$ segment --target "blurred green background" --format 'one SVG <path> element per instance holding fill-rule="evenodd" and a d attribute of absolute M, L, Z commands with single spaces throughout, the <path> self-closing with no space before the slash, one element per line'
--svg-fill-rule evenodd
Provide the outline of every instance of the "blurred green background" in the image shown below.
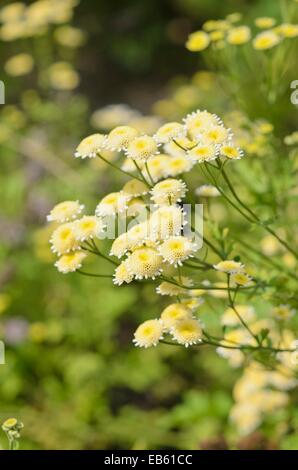
<path fill-rule="evenodd" d="M 6 364 L 0 367 L 0 421 L 14 415 L 25 424 L 20 446 L 25 449 L 184 449 L 240 447 L 297 446 L 297 439 L 278 441 L 275 431 L 290 411 L 285 410 L 269 419 L 263 430 L 245 443 L 228 421 L 233 383 L 240 373 L 232 368 L 212 350 L 185 350 L 164 345 L 145 351 L 133 347 L 131 341 L 134 330 L 139 323 L 158 314 L 165 302 L 153 293 L 155 287 L 151 283 L 115 289 L 110 282 L 56 273 L 48 244 L 49 230 L 45 223 L 46 214 L 53 205 L 63 199 L 80 199 L 92 211 L 99 197 L 119 186 L 122 179 L 100 166 L 84 165 L 72 159 L 72 153 L 81 138 L 91 132 L 90 117 L 93 111 L 109 104 L 125 103 L 145 115 L 150 115 L 155 102 L 165 97 L 174 84 L 185 83 L 192 74 L 205 66 L 197 55 L 186 51 L 184 44 L 188 34 L 210 18 L 220 18 L 235 11 L 241 11 L 247 19 L 276 13 L 277 3 L 270 0 L 175 0 L 83 1 L 74 9 L 74 17 L 68 22 L 86 32 L 86 43 L 76 49 L 58 47 L 53 38 L 55 25 L 45 33 L 32 38 L 0 43 L 0 53 L 2 65 L 10 56 L 24 51 L 32 54 L 38 63 L 38 72 L 20 78 L 7 75 L 1 66 L 1 77 L 6 87 L 6 103 L 0 110 L 0 153 L 1 161 L 0 184 L 1 209 L 0 222 L 0 337 L 6 344 Z M 73 90 L 55 90 L 47 85 L 47 67 L 57 59 L 71 62 L 80 75 L 80 86 Z M 226 100 L 218 90 L 218 102 L 222 105 Z M 3 432 L 0 438 L 3 449 L 7 446 Z M 215 298 L 212 305 L 215 320 L 217 304 Z M 217 100 L 216 88 L 209 100 Z"/>

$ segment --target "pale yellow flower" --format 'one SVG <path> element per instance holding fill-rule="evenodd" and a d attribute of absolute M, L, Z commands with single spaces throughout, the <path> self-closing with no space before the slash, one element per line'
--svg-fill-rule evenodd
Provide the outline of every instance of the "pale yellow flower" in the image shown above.
<path fill-rule="evenodd" d="M 189 35 L 188 39 L 186 43 L 186 48 L 191 51 L 194 52 L 201 51 L 205 49 L 209 46 L 210 42 L 210 38 L 208 34 L 206 32 L 202 31 L 198 31 Z"/>

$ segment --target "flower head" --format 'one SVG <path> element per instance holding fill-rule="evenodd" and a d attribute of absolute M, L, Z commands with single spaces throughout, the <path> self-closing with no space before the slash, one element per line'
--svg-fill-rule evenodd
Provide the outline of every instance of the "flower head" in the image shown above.
<path fill-rule="evenodd" d="M 75 152 L 75 157 L 84 159 L 87 158 L 92 158 L 96 157 L 97 153 L 103 148 L 103 144 L 105 140 L 105 135 L 101 134 L 96 133 L 98 134 L 93 134 L 83 139 L 80 143 Z"/>
<path fill-rule="evenodd" d="M 221 154 L 227 158 L 233 160 L 241 159 L 243 156 L 244 155 L 242 150 L 234 146 L 234 145 L 229 144 L 227 145 L 222 145 L 220 151 Z"/>
<path fill-rule="evenodd" d="M 263 29 L 268 29 L 273 27 L 276 23 L 276 19 L 271 17 L 259 17 L 255 19 L 255 23 L 258 28 Z"/>
<path fill-rule="evenodd" d="M 200 197 L 216 197 L 220 196 L 221 193 L 219 191 L 215 186 L 207 184 L 203 185 L 202 185 L 195 190 L 195 194 Z"/>
<path fill-rule="evenodd" d="M 238 273 L 242 271 L 243 271 L 244 265 L 239 262 L 237 262 L 233 260 L 226 260 L 222 261 L 213 266 L 216 270 L 230 274 Z"/>
<path fill-rule="evenodd" d="M 231 279 L 231 285 L 234 286 L 240 286 L 245 287 L 250 285 L 252 281 L 252 277 L 247 274 L 248 273 L 243 272 L 239 272 L 237 273 L 231 274 L 230 281 Z"/>
<path fill-rule="evenodd" d="M 118 151 L 125 150 L 128 146 L 137 136 L 139 132 L 135 128 L 128 126 L 119 126 L 110 131 L 105 141 L 105 147 L 110 150 L 114 150 Z"/>
<path fill-rule="evenodd" d="M 198 110 L 187 115 L 184 119 L 185 126 L 187 131 L 192 139 L 196 139 L 201 137 L 203 133 L 208 128 L 213 125 L 215 126 L 221 123 L 219 117 L 214 114 L 212 114 L 205 110 L 204 111 Z"/>
<path fill-rule="evenodd" d="M 7 61 L 4 66 L 4 68 L 7 74 L 16 77 L 25 75 L 31 72 L 33 68 L 34 64 L 34 62 L 32 56 L 28 54 L 24 53 L 21 53 L 14 56 L 10 57 Z"/>
<path fill-rule="evenodd" d="M 288 320 L 295 315 L 296 311 L 295 309 L 291 308 L 291 306 L 290 305 L 282 304 L 273 309 L 273 316 L 279 320 Z"/>
<path fill-rule="evenodd" d="M 245 26 L 236 26 L 238 27 L 231 28 L 228 32 L 227 37 L 227 41 L 229 44 L 236 45 L 241 45 L 246 43 L 250 40 L 251 36 L 251 32 L 249 27 Z"/>
<path fill-rule="evenodd" d="M 76 251 L 69 253 L 65 254 L 60 258 L 56 261 L 55 266 L 57 267 L 58 271 L 65 274 L 68 273 L 76 271 L 76 270 L 81 268 L 82 265 L 82 261 L 87 257 L 87 254 L 81 251 Z"/>
<path fill-rule="evenodd" d="M 147 194 L 148 192 L 148 188 L 145 183 L 142 182 L 137 179 L 131 179 L 123 186 L 122 191 L 128 194 L 132 197 L 135 197 Z"/>
<path fill-rule="evenodd" d="M 143 162 L 148 160 L 155 155 L 158 154 L 158 149 L 157 144 L 153 137 L 146 135 L 141 136 L 137 137 L 132 140 L 127 147 L 126 152 L 127 157 L 131 158 L 134 160 Z"/>
<path fill-rule="evenodd" d="M 151 193 L 151 198 L 155 204 L 160 205 L 171 205 L 177 202 L 180 202 L 183 197 L 184 199 L 187 189 L 185 184 L 182 180 L 172 179 L 167 179 L 158 183 L 152 188 Z"/>
<path fill-rule="evenodd" d="M 186 237 L 182 236 L 178 236 L 167 239 L 159 246 L 159 252 L 162 256 L 165 261 L 176 266 L 181 266 L 184 261 L 189 258 L 193 256 L 194 252 L 197 251 L 197 245 L 192 242 L 191 240 Z"/>
<path fill-rule="evenodd" d="M 193 162 L 195 163 L 199 163 L 211 161 L 215 159 L 219 156 L 219 150 L 218 146 L 212 144 L 206 145 L 201 144 L 197 146 L 189 151 L 188 150 L 188 155 Z"/>
<path fill-rule="evenodd" d="M 163 326 L 159 319 L 154 319 L 152 320 L 148 320 L 141 324 L 134 333 L 134 337 L 133 341 L 136 346 L 147 348 L 147 347 L 156 346 L 163 336 Z"/>
<path fill-rule="evenodd" d="M 111 193 L 104 197 L 99 203 L 96 208 L 95 212 L 97 216 L 110 216 L 123 213 L 128 207 L 128 203 L 130 196 L 122 191 L 118 192 Z"/>
<path fill-rule="evenodd" d="M 188 39 L 186 43 L 186 48 L 191 51 L 194 52 L 201 51 L 205 49 L 209 46 L 210 40 L 209 36 L 206 32 L 202 31 L 198 31 L 189 35 Z"/>
<path fill-rule="evenodd" d="M 285 38 L 293 38 L 298 36 L 298 24 L 283 23 L 276 28 L 275 27 L 275 32 L 279 34 L 281 36 Z"/>
<path fill-rule="evenodd" d="M 211 125 L 202 135 L 202 139 L 203 143 L 216 145 L 217 144 L 222 144 L 231 137 L 229 130 L 222 125 Z"/>
<path fill-rule="evenodd" d="M 82 205 L 77 201 L 65 201 L 58 204 L 52 209 L 47 217 L 47 220 L 52 222 L 67 222 L 71 220 L 75 219 L 80 215 L 84 208 L 84 205 Z"/>
<path fill-rule="evenodd" d="M 153 181 L 157 181 L 165 177 L 167 173 L 167 171 L 168 165 L 171 160 L 170 156 L 164 154 L 160 154 L 151 158 L 147 163 L 150 174 Z"/>
<path fill-rule="evenodd" d="M 127 240 L 129 248 L 130 249 L 134 249 L 139 246 L 145 243 L 145 242 L 150 236 L 150 228 L 148 220 L 140 223 L 135 225 L 131 228 L 130 228 L 126 234 L 127 236 Z"/>
<path fill-rule="evenodd" d="M 161 314 L 161 318 L 162 322 L 166 329 L 170 330 L 177 322 L 178 321 L 184 319 L 192 319 L 191 310 L 184 305 L 180 303 L 175 303 L 168 306 L 163 310 Z"/>
<path fill-rule="evenodd" d="M 51 65 L 47 71 L 47 74 L 51 87 L 57 90 L 66 91 L 75 89 L 80 83 L 80 78 L 77 72 L 69 62 L 57 62 Z"/>
<path fill-rule="evenodd" d="M 171 205 L 173 206 L 165 206 L 158 209 L 153 213 L 149 221 L 150 225 L 150 236 L 162 240 L 175 236 L 180 234 L 183 227 L 186 224 L 184 211 L 178 206 Z"/>
<path fill-rule="evenodd" d="M 75 232 L 75 227 L 74 222 L 69 222 L 59 226 L 53 233 L 50 240 L 51 246 L 52 251 L 59 255 L 67 253 L 71 251 L 79 249 L 80 245 L 78 240 L 76 239 Z"/>
<path fill-rule="evenodd" d="M 177 122 L 169 122 L 160 127 L 157 131 L 154 136 L 156 142 L 163 144 L 165 144 L 176 138 L 179 138 L 185 135 L 185 129 L 183 125 Z"/>
<path fill-rule="evenodd" d="M 281 39 L 279 35 L 272 31 L 265 31 L 261 33 L 260 33 L 254 38 L 253 43 L 253 47 L 257 50 L 265 50 L 270 49 L 280 43 Z"/>
<path fill-rule="evenodd" d="M 187 155 L 182 155 L 179 157 L 173 157 L 169 159 L 165 172 L 167 177 L 168 176 L 175 177 L 182 173 L 185 173 L 189 172 L 192 168 L 194 164 L 192 160 L 187 157 Z"/>
<path fill-rule="evenodd" d="M 105 227 L 103 223 L 102 219 L 96 216 L 84 216 L 75 222 L 74 226 L 75 236 L 79 241 L 83 241 L 94 238 L 98 238 L 103 231 Z"/>
<path fill-rule="evenodd" d="M 171 332 L 173 339 L 179 343 L 184 345 L 186 347 L 190 346 L 190 345 L 199 343 L 202 339 L 202 329 L 198 321 L 194 319 L 189 318 L 185 318 L 176 322 L 174 326 L 172 327 Z"/>
<path fill-rule="evenodd" d="M 178 296 L 187 293 L 187 289 L 186 289 L 175 284 L 167 281 L 163 281 L 156 289 L 156 292 L 161 295 L 174 296 Z M 181 276 L 181 280 L 176 277 L 174 278 L 177 283 L 180 281 L 183 286 L 190 287 L 193 285 L 193 281 L 189 278 L 184 276 Z"/>
<path fill-rule="evenodd" d="M 145 279 L 150 278 L 154 279 L 161 274 L 162 270 L 162 266 L 163 260 L 161 256 L 156 249 L 148 247 L 141 247 L 132 252 L 127 259 L 127 266 L 130 273 L 137 279 Z"/>
<path fill-rule="evenodd" d="M 120 258 L 125 255 L 129 248 L 128 238 L 127 233 L 123 233 L 117 237 L 114 241 L 111 247 L 110 254 L 110 256 L 115 256 L 119 258 Z"/>
<path fill-rule="evenodd" d="M 134 276 L 133 275 L 128 269 L 128 264 L 127 260 L 125 260 L 117 267 L 114 274 L 113 281 L 114 284 L 119 286 L 125 283 L 129 284 L 128 283 L 132 282 Z"/>
<path fill-rule="evenodd" d="M 181 301 L 182 305 L 186 306 L 186 307 L 192 311 L 198 310 L 197 309 L 198 307 L 204 303 L 204 299 L 200 297 L 201 298 L 192 297 L 194 298 L 182 299 Z"/>

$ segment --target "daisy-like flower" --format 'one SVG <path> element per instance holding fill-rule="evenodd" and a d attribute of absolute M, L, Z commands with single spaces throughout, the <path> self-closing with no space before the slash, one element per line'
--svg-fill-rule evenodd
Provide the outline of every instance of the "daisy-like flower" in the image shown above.
<path fill-rule="evenodd" d="M 232 327 L 241 325 L 240 321 L 234 310 L 235 309 L 229 308 L 225 310 L 221 319 L 221 323 L 223 326 L 227 326 Z M 255 320 L 255 316 L 256 317 L 254 308 L 252 306 L 244 305 L 236 305 L 235 308 L 243 320 L 248 324 Z"/>
<path fill-rule="evenodd" d="M 186 306 L 186 307 L 192 311 L 197 310 L 198 307 L 204 303 L 204 299 L 202 298 L 191 298 L 187 299 L 182 299 L 181 301 L 182 305 Z"/>
<path fill-rule="evenodd" d="M 104 197 L 99 203 L 96 208 L 95 212 L 97 216 L 110 216 L 123 213 L 128 207 L 128 203 L 130 196 L 126 193 L 121 191 L 112 193 L 111 193 Z"/>
<path fill-rule="evenodd" d="M 156 182 L 166 176 L 166 169 L 171 159 L 171 157 L 167 155 L 163 154 L 161 154 L 151 158 L 147 163 L 150 174 L 154 182 Z M 146 178 L 147 175 L 147 171 L 143 171 L 143 172 Z"/>
<path fill-rule="evenodd" d="M 87 256 L 87 254 L 81 251 L 77 251 L 65 254 L 60 258 L 56 261 L 55 266 L 57 267 L 58 271 L 65 274 L 68 273 L 73 272 L 82 267 L 82 263 L 83 261 Z"/>
<path fill-rule="evenodd" d="M 205 49 L 209 46 L 210 42 L 210 40 L 209 36 L 206 32 L 202 31 L 198 31 L 189 35 L 188 39 L 186 43 L 186 48 L 190 51 L 194 52 L 201 51 Z"/>
<path fill-rule="evenodd" d="M 240 286 L 245 287 L 251 285 L 252 281 L 252 277 L 247 274 L 248 273 L 243 272 L 240 272 L 232 274 L 231 275 L 230 279 L 232 287 L 236 286 Z"/>
<path fill-rule="evenodd" d="M 209 36 L 211 41 L 216 43 L 216 42 L 224 40 L 225 34 L 223 31 L 219 30 L 215 30 L 215 31 L 210 32 Z"/>
<path fill-rule="evenodd" d="M 208 145 L 199 145 L 189 151 L 188 150 L 188 155 L 193 162 L 195 163 L 199 163 L 211 161 L 215 159 L 219 156 L 219 150 L 218 146 L 210 144 Z"/>
<path fill-rule="evenodd" d="M 230 23 L 236 23 L 240 21 L 241 21 L 242 17 L 243 17 L 242 13 L 238 12 L 234 12 L 232 13 L 227 15 L 226 17 L 226 21 Z"/>
<path fill-rule="evenodd" d="M 80 143 L 76 150 L 74 155 L 75 157 L 84 159 L 87 158 L 92 158 L 96 157 L 98 152 L 103 148 L 103 144 L 105 140 L 105 136 L 102 134 L 96 133 L 98 134 L 93 134 L 83 139 Z"/>
<path fill-rule="evenodd" d="M 130 249 L 134 249 L 139 246 L 143 244 L 150 236 L 150 226 L 148 221 L 145 221 L 135 225 L 127 231 L 126 236 L 127 234 L 127 240 L 129 248 Z"/>
<path fill-rule="evenodd" d="M 133 275 L 128 269 L 128 264 L 127 260 L 125 260 L 117 267 L 114 273 L 113 279 L 113 283 L 116 285 L 120 286 L 124 283 L 128 283 L 132 282 L 134 276 Z"/>
<path fill-rule="evenodd" d="M 235 260 L 223 260 L 225 261 L 221 261 L 215 265 L 213 265 L 214 268 L 219 271 L 230 274 L 238 273 L 243 271 L 244 267 L 244 265 L 242 263 L 234 261 Z"/>
<path fill-rule="evenodd" d="M 253 41 L 253 45 L 254 49 L 259 50 L 265 50 L 273 48 L 281 42 L 281 38 L 279 35 L 272 31 L 265 31 L 261 33 L 260 33 L 255 37 Z"/>
<path fill-rule="evenodd" d="M 135 128 L 128 126 L 118 126 L 111 131 L 108 135 L 105 140 L 105 148 L 115 151 L 121 151 L 126 149 L 130 143 L 132 141 L 138 136 L 138 132 Z"/>
<path fill-rule="evenodd" d="M 271 17 L 259 17 L 255 19 L 255 24 L 258 28 L 263 29 L 268 29 L 273 27 L 276 23 L 276 19 Z"/>
<path fill-rule="evenodd" d="M 175 179 L 167 179 L 158 183 L 152 188 L 151 193 L 151 198 L 156 205 L 171 205 L 181 201 L 185 197 L 187 189 L 184 181 Z"/>
<path fill-rule="evenodd" d="M 135 217 L 139 215 L 144 211 L 146 211 L 146 205 L 142 199 L 140 198 L 133 198 L 128 202 L 127 215 L 129 217 Z"/>
<path fill-rule="evenodd" d="M 186 224 L 184 211 L 178 206 L 165 206 L 158 209 L 154 212 L 151 217 L 149 222 L 150 226 L 150 236 L 154 239 L 158 239 L 163 240 L 173 236 L 180 235 L 182 229 Z"/>
<path fill-rule="evenodd" d="M 67 222 L 77 218 L 80 215 L 84 208 L 84 205 L 82 205 L 77 201 L 64 201 L 54 206 L 54 207 L 47 216 L 47 220 L 51 222 Z"/>
<path fill-rule="evenodd" d="M 222 155 L 229 159 L 233 160 L 237 160 L 242 158 L 244 154 L 242 150 L 240 148 L 236 147 L 233 145 L 227 144 L 229 145 L 222 145 L 220 151 L 221 155 Z"/>
<path fill-rule="evenodd" d="M 50 240 L 51 246 L 52 251 L 56 254 L 61 255 L 80 248 L 80 242 L 76 239 L 75 232 L 75 226 L 74 222 L 69 222 L 59 226 L 53 233 Z"/>
<path fill-rule="evenodd" d="M 203 25 L 203 29 L 208 32 L 215 30 L 219 30 L 226 31 L 228 28 L 229 30 L 230 25 L 229 21 L 225 20 L 207 20 Z"/>
<path fill-rule="evenodd" d="M 0 19 L 2 23 L 10 23 L 15 21 L 19 21 L 23 16 L 25 13 L 26 6 L 24 3 L 18 2 L 13 2 L 13 3 L 6 5 L 0 9 Z"/>
<path fill-rule="evenodd" d="M 184 319 L 192 319 L 191 310 L 184 305 L 180 303 L 175 303 L 168 306 L 162 311 L 161 315 L 161 319 L 164 326 L 167 330 L 171 330 L 171 329 L 177 322 L 178 321 Z"/>
<path fill-rule="evenodd" d="M 251 31 L 249 27 L 245 26 L 239 26 L 230 29 L 227 34 L 227 41 L 229 44 L 236 45 L 241 45 L 246 43 L 250 40 L 251 36 Z"/>
<path fill-rule="evenodd" d="M 119 258 L 123 257 L 128 250 L 129 248 L 128 238 L 127 233 L 123 233 L 117 237 L 114 241 L 111 247 L 110 254 L 110 256 L 114 256 Z"/>
<path fill-rule="evenodd" d="M 102 234 L 105 227 L 103 223 L 102 219 L 96 216 L 84 216 L 80 219 L 75 221 L 74 226 L 75 235 L 78 241 L 83 241 L 94 238 L 98 238 Z"/>
<path fill-rule="evenodd" d="M 275 27 L 275 32 L 285 38 L 293 38 L 298 36 L 298 24 L 283 23 L 276 28 Z"/>
<path fill-rule="evenodd" d="M 207 184 L 203 185 L 201 185 L 201 186 L 195 189 L 195 194 L 200 197 L 216 197 L 220 196 L 221 193 L 219 191 L 215 186 Z"/>
<path fill-rule="evenodd" d="M 179 175 L 180 174 L 189 172 L 193 167 L 194 164 L 192 160 L 187 157 L 187 155 L 182 155 L 179 157 L 174 157 L 170 158 L 167 165 L 165 169 L 165 172 L 167 176 L 175 177 Z"/>
<path fill-rule="evenodd" d="M 32 56 L 28 54 L 24 53 L 21 53 L 16 55 L 9 58 L 4 65 L 4 68 L 7 74 L 11 76 L 16 77 L 22 76 L 28 74 L 32 71 L 34 64 L 34 62 Z"/>
<path fill-rule="evenodd" d="M 145 162 L 155 155 L 159 153 L 156 141 L 151 136 L 145 135 L 137 137 L 130 142 L 126 150 L 126 156 L 136 161 Z"/>
<path fill-rule="evenodd" d="M 154 319 L 152 320 L 148 320 L 141 324 L 137 329 L 134 334 L 133 343 L 137 346 L 147 348 L 152 346 L 156 346 L 163 337 L 163 326 L 159 319 Z"/>
<path fill-rule="evenodd" d="M 196 344 L 202 341 L 202 330 L 200 325 L 198 321 L 194 319 L 182 319 L 177 321 L 171 330 L 171 334 L 174 340 L 178 342 L 179 344 L 183 344 L 186 348 L 191 345 Z"/>
<path fill-rule="evenodd" d="M 192 139 L 200 138 L 204 130 L 208 129 L 211 125 L 217 125 L 221 124 L 220 118 L 214 114 L 212 114 L 205 110 L 204 111 L 198 110 L 194 112 L 187 115 L 183 120 L 185 124 L 186 129 Z"/>
<path fill-rule="evenodd" d="M 136 249 L 127 259 L 127 266 L 130 273 L 137 279 L 145 279 L 149 278 L 154 279 L 161 274 L 163 261 L 162 257 L 156 249 L 148 247 L 142 247 Z"/>
<path fill-rule="evenodd" d="M 202 141 L 207 144 L 214 144 L 212 145 L 221 144 L 231 138 L 230 130 L 221 125 L 211 125 L 202 135 Z"/>
<path fill-rule="evenodd" d="M 142 182 L 137 179 L 131 179 L 123 186 L 122 191 L 128 194 L 132 197 L 136 197 L 147 194 L 149 192 L 148 188 L 145 183 Z"/>
<path fill-rule="evenodd" d="M 273 316 L 279 320 L 288 320 L 294 316 L 296 312 L 296 310 L 292 308 L 291 307 L 290 305 L 282 304 L 273 309 Z"/>
<path fill-rule="evenodd" d="M 157 143 L 164 144 L 168 143 L 169 142 L 174 139 L 183 137 L 185 134 L 185 130 L 184 126 L 180 123 L 176 122 L 169 122 L 160 127 L 155 134 L 154 137 Z"/>
<path fill-rule="evenodd" d="M 168 296 L 177 296 L 182 295 L 188 293 L 187 289 L 166 281 L 163 281 L 156 289 L 157 293 L 163 296 L 167 295 Z M 179 280 L 176 276 L 174 279 L 178 282 L 181 281 L 181 284 L 187 287 L 191 287 L 193 284 L 193 280 L 187 277 L 183 276 Z"/>
<path fill-rule="evenodd" d="M 163 242 L 158 248 L 160 253 L 165 261 L 172 264 L 176 267 L 178 266 L 182 266 L 183 262 L 187 259 L 194 256 L 194 252 L 198 249 L 196 244 L 186 237 L 181 236 L 177 236 L 168 239 Z"/>

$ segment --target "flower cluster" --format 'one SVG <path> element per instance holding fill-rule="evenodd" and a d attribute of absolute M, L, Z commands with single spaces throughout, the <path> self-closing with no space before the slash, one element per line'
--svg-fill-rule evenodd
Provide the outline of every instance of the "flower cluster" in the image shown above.
<path fill-rule="evenodd" d="M 13 2 L 1 8 L 0 13 L 0 21 L 2 25 L 0 29 L 0 36 L 1 40 L 9 42 L 22 38 L 26 38 L 45 34 L 51 25 L 59 25 L 67 22 L 72 19 L 74 8 L 78 5 L 78 0 L 38 0 L 28 5 L 22 2 Z"/>
<path fill-rule="evenodd" d="M 186 44 L 187 49 L 193 52 L 201 51 L 211 47 L 216 50 L 224 48 L 226 45 L 239 46 L 252 41 L 252 45 L 255 50 L 265 50 L 273 48 L 284 40 L 298 36 L 298 24 L 284 23 L 277 25 L 277 20 L 272 17 L 260 17 L 255 19 L 254 27 L 256 31 L 254 35 L 253 29 L 246 25 L 238 25 L 242 18 L 238 14 L 230 15 L 226 18 L 222 20 L 209 20 L 204 23 L 201 30 L 191 33 Z"/>

